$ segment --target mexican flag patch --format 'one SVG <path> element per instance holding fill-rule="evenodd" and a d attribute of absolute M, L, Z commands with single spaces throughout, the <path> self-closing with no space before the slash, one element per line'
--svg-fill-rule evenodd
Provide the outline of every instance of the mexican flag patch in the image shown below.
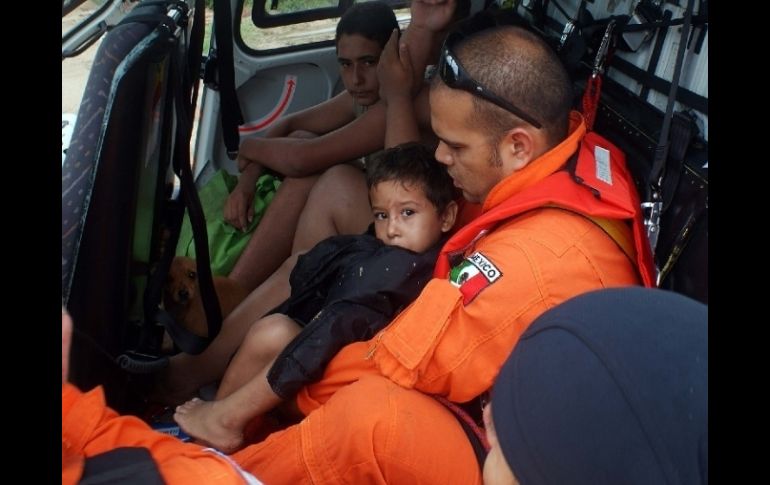
<path fill-rule="evenodd" d="M 464 260 L 450 271 L 449 279 L 451 283 L 459 288 L 463 296 L 463 304 L 467 305 L 485 288 L 493 283 L 502 276 L 500 270 L 487 258 L 479 252 L 475 252 Z"/>

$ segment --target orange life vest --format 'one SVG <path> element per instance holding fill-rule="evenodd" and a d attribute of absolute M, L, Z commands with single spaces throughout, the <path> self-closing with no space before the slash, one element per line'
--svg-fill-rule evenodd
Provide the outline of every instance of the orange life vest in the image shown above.
<path fill-rule="evenodd" d="M 583 138 L 579 146 L 577 159 L 569 161 L 565 169 L 556 172 L 540 182 L 517 193 L 505 201 L 485 212 L 455 233 L 441 250 L 434 272 L 434 277 L 445 278 L 450 270 L 452 256 L 460 254 L 476 240 L 491 230 L 500 223 L 530 210 L 546 206 L 554 206 L 573 211 L 589 218 L 601 226 L 624 250 L 633 259 L 645 287 L 654 287 L 656 271 L 643 223 L 640 202 L 633 180 L 626 166 L 624 153 L 610 142 L 594 132 L 589 132 Z M 614 233 L 603 221 L 624 221 L 630 224 L 632 241 L 624 245 L 621 234 Z"/>

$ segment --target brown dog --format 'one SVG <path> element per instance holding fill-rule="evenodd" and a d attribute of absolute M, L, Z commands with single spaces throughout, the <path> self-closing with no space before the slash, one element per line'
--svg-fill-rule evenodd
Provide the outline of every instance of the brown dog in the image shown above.
<path fill-rule="evenodd" d="M 205 314 L 199 290 L 198 283 L 196 261 L 187 257 L 175 257 L 170 268 L 167 282 L 164 291 L 164 308 L 173 316 L 177 322 L 188 330 L 202 337 L 208 334 Z M 249 293 L 232 279 L 220 276 L 213 276 L 213 282 L 220 305 L 223 319 L 227 317 L 237 305 L 241 303 Z"/>

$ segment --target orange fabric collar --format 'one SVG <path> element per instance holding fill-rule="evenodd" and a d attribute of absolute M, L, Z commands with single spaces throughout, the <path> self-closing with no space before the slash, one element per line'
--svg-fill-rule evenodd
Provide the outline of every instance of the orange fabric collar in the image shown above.
<path fill-rule="evenodd" d="M 521 169 L 513 173 L 501 181 L 492 188 L 484 202 L 482 212 L 486 212 L 507 200 L 515 194 L 539 182 L 560 169 L 572 154 L 576 152 L 578 146 L 586 131 L 585 123 L 582 114 L 573 110 L 570 114 L 569 133 L 566 139 L 537 159 L 531 162 Z"/>

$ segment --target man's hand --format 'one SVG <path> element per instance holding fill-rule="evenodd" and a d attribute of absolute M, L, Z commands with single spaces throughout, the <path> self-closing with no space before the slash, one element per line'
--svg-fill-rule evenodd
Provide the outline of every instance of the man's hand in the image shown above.
<path fill-rule="evenodd" d="M 456 0 L 413 0 L 411 7 L 411 20 L 410 27 L 414 27 L 423 28 L 434 32 L 438 32 L 446 28 L 450 23 L 456 7 Z"/>
<path fill-rule="evenodd" d="M 399 97 L 413 98 L 414 93 L 414 76 L 409 51 L 407 45 L 399 42 L 399 35 L 398 30 L 394 29 L 382 52 L 377 67 L 380 97 L 385 104 Z"/>

